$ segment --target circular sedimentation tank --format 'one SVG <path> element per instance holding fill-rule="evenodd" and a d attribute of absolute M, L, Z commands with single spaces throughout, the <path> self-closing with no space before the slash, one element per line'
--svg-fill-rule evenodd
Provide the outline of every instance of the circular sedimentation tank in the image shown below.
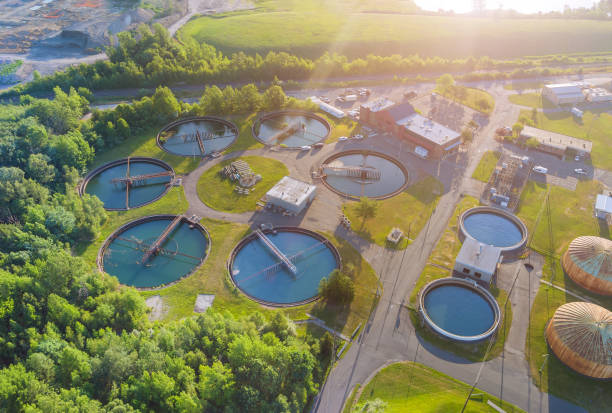
<path fill-rule="evenodd" d="M 419 310 L 423 320 L 428 327 L 441 336 L 450 340 L 467 343 L 482 341 L 488 338 L 497 331 L 500 320 L 500 309 L 494 297 L 485 289 L 473 282 L 457 278 L 442 278 L 434 281 L 426 285 L 419 294 Z"/>
<path fill-rule="evenodd" d="M 168 215 L 155 215 L 141 218 L 126 224 L 114 232 L 105 242 L 99 251 L 97 263 L 100 270 L 117 277 L 120 283 L 142 289 L 155 289 L 168 286 L 189 275 L 202 264 L 208 255 L 210 248 L 210 239 L 206 230 L 201 224 L 187 220 L 184 216 Z"/>
<path fill-rule="evenodd" d="M 600 237 L 592 236 L 582 236 L 573 240 L 562 258 L 562 262 L 564 270 L 572 280 L 582 287 L 597 294 L 612 296 L 612 241 Z"/>
<path fill-rule="evenodd" d="M 80 195 L 86 193 L 97 196 L 103 203 L 106 210 L 125 210 L 144 206 L 161 198 L 169 189 L 175 175 L 174 171 L 170 165 L 158 159 L 143 157 L 131 157 L 110 162 L 95 169 L 86 176 L 79 188 Z"/>
<path fill-rule="evenodd" d="M 398 194 L 405 189 L 409 182 L 409 175 L 407 169 L 396 159 L 383 153 L 364 150 L 351 150 L 334 154 L 323 162 L 320 168 L 321 177 L 327 187 L 338 194 L 352 198 L 368 197 L 374 199 L 385 199 Z"/>
<path fill-rule="evenodd" d="M 311 112 L 301 111 L 279 111 L 263 115 L 252 125 L 252 134 L 255 139 L 266 145 L 278 145 L 290 148 L 299 148 L 303 146 L 308 146 L 325 140 L 329 135 L 331 128 L 329 122 L 322 117 Z"/>
<path fill-rule="evenodd" d="M 584 302 L 572 302 L 560 306 L 555 312 L 546 329 L 546 340 L 554 354 L 566 365 L 575 371 L 589 377 L 601 379 L 612 379 L 612 312 L 596 304 Z"/>
<path fill-rule="evenodd" d="M 172 154 L 189 157 L 203 157 L 216 152 L 221 152 L 230 146 L 236 139 L 239 133 L 238 129 L 235 124 L 222 118 L 209 116 L 207 117 L 197 117 L 181 119 L 171 123 L 162 128 L 156 137 L 157 143 L 163 150 Z"/>
<path fill-rule="evenodd" d="M 291 306 L 303 304 L 317 299 L 319 282 L 341 266 L 341 260 L 338 251 L 329 240 L 315 232 L 295 227 L 280 227 L 271 230 L 255 231 L 240 241 L 231 253 L 228 263 L 228 269 L 235 285 L 250 298 L 262 304 L 272 306 Z M 293 270 L 288 265 L 294 265 Z M 280 252 L 281 256 L 273 250 Z"/>
<path fill-rule="evenodd" d="M 469 209 L 462 214 L 459 219 L 459 228 L 460 234 L 463 238 L 470 237 L 481 243 L 501 248 L 502 253 L 513 253 L 520 252 L 526 244 L 528 233 L 527 229 L 523 222 L 513 214 L 499 208 L 487 207 L 482 206 Z"/>

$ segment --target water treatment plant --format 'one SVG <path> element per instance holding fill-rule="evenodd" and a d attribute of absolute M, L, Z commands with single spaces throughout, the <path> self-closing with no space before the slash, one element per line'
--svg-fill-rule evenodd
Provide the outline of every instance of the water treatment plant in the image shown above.
<path fill-rule="evenodd" d="M 260 117 L 252 126 L 252 133 L 253 137 L 265 145 L 278 145 L 282 147 L 293 148 L 299 148 L 303 146 L 308 146 L 325 141 L 329 135 L 331 128 L 329 122 L 322 117 L 311 112 L 297 111 L 281 111 L 269 113 Z"/>
<path fill-rule="evenodd" d="M 128 223 L 116 230 L 106 241 L 100 250 L 98 256 L 98 266 L 101 271 L 117 277 L 120 283 L 142 289 L 152 289 L 167 286 L 192 273 L 206 258 L 210 249 L 210 240 L 206 229 L 200 224 L 189 220 L 181 215 L 156 215 L 144 217 Z"/>
<path fill-rule="evenodd" d="M 171 166 L 161 160 L 143 157 L 131 157 L 110 162 L 95 169 L 86 176 L 79 188 L 80 194 L 86 193 L 97 196 L 103 203 L 106 210 L 127 210 L 148 204 L 162 197 L 168 190 L 175 176 L 174 171 Z"/>
<path fill-rule="evenodd" d="M 456 278 L 442 278 L 428 284 L 419 292 L 419 312 L 426 325 L 439 335 L 447 339 L 459 342 L 468 343 L 478 342 L 486 339 L 495 333 L 500 322 L 500 309 L 494 297 L 485 289 L 470 281 Z"/>
<path fill-rule="evenodd" d="M 409 175 L 407 169 L 399 161 L 388 155 L 379 152 L 360 150 L 339 152 L 326 159 L 319 168 L 319 174 L 328 188 L 341 195 L 354 198 L 367 197 L 374 199 L 382 199 L 391 197 L 401 192 L 409 184 Z"/>
<path fill-rule="evenodd" d="M 167 125 L 161 129 L 157 136 L 157 144 L 164 150 L 172 154 L 189 157 L 203 157 L 215 153 L 221 152 L 230 146 L 236 139 L 239 133 L 237 127 L 231 122 L 221 118 L 207 116 L 182 119 L 178 120 Z"/>
<path fill-rule="evenodd" d="M 334 270 L 340 268 L 341 262 L 339 253 L 329 240 L 315 232 L 295 227 L 280 227 L 269 230 L 257 230 L 245 238 L 234 248 L 229 259 L 228 268 L 234 283 L 242 292 L 255 301 L 271 306 L 291 306 L 303 304 L 316 299 L 320 280 L 326 277 Z"/>

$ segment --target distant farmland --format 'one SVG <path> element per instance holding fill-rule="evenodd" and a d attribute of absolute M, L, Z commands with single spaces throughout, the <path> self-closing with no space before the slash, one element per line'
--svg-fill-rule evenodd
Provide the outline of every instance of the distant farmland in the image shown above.
<path fill-rule="evenodd" d="M 353 58 L 367 55 L 414 54 L 452 58 L 484 55 L 496 58 L 512 58 L 529 55 L 612 51 L 612 22 L 587 20 L 533 19 L 494 19 L 440 16 L 426 16 L 360 12 L 349 14 L 335 13 L 323 7 L 315 12 L 306 8 L 286 8 L 282 11 L 272 11 L 268 8 L 227 14 L 213 17 L 200 17 L 189 22 L 182 30 L 183 36 L 211 44 L 226 53 L 241 51 L 251 54 L 257 53 L 264 54 L 271 50 L 289 52 L 314 59 L 327 51 L 340 53 Z M 315 4 L 317 0 L 305 0 Z"/>

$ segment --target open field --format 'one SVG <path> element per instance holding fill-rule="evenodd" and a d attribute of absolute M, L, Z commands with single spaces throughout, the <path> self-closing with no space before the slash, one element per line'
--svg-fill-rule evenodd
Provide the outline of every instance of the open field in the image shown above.
<path fill-rule="evenodd" d="M 281 162 L 273 159 L 255 156 L 248 156 L 235 159 L 223 161 L 203 173 L 198 181 L 197 190 L 199 198 L 208 206 L 217 210 L 236 213 L 256 210 L 256 202 L 273 186 L 284 176 L 290 175 L 287 167 Z M 241 159 L 248 163 L 254 173 L 262 176 L 262 180 L 253 187 L 251 192 L 247 195 L 240 194 L 233 189 L 237 186 L 237 182 L 221 176 L 219 172 L 226 166 L 238 159 Z"/>
<path fill-rule="evenodd" d="M 457 102 L 482 113 L 489 115 L 493 112 L 495 105 L 495 100 L 493 96 L 484 90 L 457 85 L 453 85 L 449 90 L 441 90 L 438 86 L 435 90 L 435 92 L 449 99 Z"/>
<path fill-rule="evenodd" d="M 582 235 L 592 235 L 610 238 L 610 231 L 607 225 L 601 225 L 598 219 L 594 217 L 593 210 L 596 194 L 601 192 L 601 185 L 596 181 L 580 181 L 574 191 L 552 185 L 548 187 L 549 191 L 551 215 L 551 222 L 553 230 L 553 253 L 559 256 L 564 252 L 571 240 Z M 518 217 L 522 219 L 529 230 L 531 239 L 530 247 L 540 252 L 550 253 L 551 249 L 545 203 L 547 189 L 547 185 L 529 181 L 523 191 L 517 212 Z M 534 229 L 539 213 L 542 216 Z"/>
<path fill-rule="evenodd" d="M 501 157 L 501 153 L 496 151 L 488 151 L 484 153 L 484 154 L 475 170 L 472 175 L 472 179 L 473 178 L 486 183 L 489 179 L 495 168 L 500 157 Z"/>
<path fill-rule="evenodd" d="M 257 8 L 253 10 L 196 18 L 187 23 L 181 31 L 183 37 L 194 37 L 197 41 L 210 43 L 225 53 L 243 51 L 249 54 L 259 53 L 264 54 L 270 51 L 285 51 L 308 57 L 317 57 L 328 51 L 355 57 L 371 54 L 380 55 L 400 54 L 405 55 L 439 56 L 448 58 L 485 55 L 498 58 L 591 51 L 608 51 L 612 25 L 610 21 L 545 19 L 492 19 L 446 16 L 427 16 L 400 14 L 396 11 L 385 13 L 371 11 L 376 2 L 369 1 L 364 3 L 356 0 L 336 0 L 332 1 L 316 0 L 262 0 L 257 3 Z M 395 7 L 388 7 L 386 11 L 392 11 Z"/>
<path fill-rule="evenodd" d="M 156 158 L 166 162 L 174 168 L 176 174 L 184 174 L 189 172 L 196 168 L 200 162 L 200 158 L 186 157 L 171 154 L 161 149 L 157 144 L 155 138 L 159 128 L 153 128 L 140 134 L 130 137 L 122 144 L 110 149 L 101 150 L 96 156 L 91 169 L 114 160 L 131 156 L 143 156 Z"/>
<path fill-rule="evenodd" d="M 517 81 L 513 82 L 507 83 L 502 87 L 507 90 L 521 90 L 536 89 L 540 89 L 544 86 L 544 82 L 534 81 Z"/>
<path fill-rule="evenodd" d="M 428 176 L 408 188 L 403 192 L 389 199 L 377 201 L 378 209 L 376 217 L 363 222 L 357 215 L 355 211 L 358 203 L 354 201 L 349 202 L 344 205 L 343 211 L 351 221 L 352 229 L 361 237 L 382 246 L 390 246 L 385 239 L 393 227 L 397 227 L 401 229 L 406 237 L 398 244 L 396 248 L 405 248 L 408 244 L 408 239 L 414 239 L 426 224 L 433 209 L 443 189 L 442 183 L 432 177 Z"/>
<path fill-rule="evenodd" d="M 378 398 L 387 403 L 386 413 L 414 412 L 425 413 L 450 412 L 460 412 L 470 391 L 470 386 L 435 370 L 418 363 L 408 362 L 402 362 L 389 365 L 380 371 L 363 389 L 358 405 L 370 400 Z M 479 394 L 483 396 L 472 398 L 468 404 L 465 412 L 476 413 L 489 413 L 494 410 L 487 403 L 488 399 L 509 413 L 517 413 L 525 411 L 514 406 L 476 388 L 473 395 Z"/>
<path fill-rule="evenodd" d="M 612 170 L 612 150 L 609 149 L 612 145 L 612 136 L 610 132 L 612 129 L 612 115 L 603 110 L 599 111 L 585 110 L 583 116 L 582 123 L 578 123 L 569 111 L 565 112 L 537 112 L 534 117 L 532 110 L 521 110 L 519 117 L 523 116 L 532 120 L 535 127 L 583 139 L 589 140 L 593 142 L 593 147 L 591 155 L 593 166 L 604 169 Z"/>

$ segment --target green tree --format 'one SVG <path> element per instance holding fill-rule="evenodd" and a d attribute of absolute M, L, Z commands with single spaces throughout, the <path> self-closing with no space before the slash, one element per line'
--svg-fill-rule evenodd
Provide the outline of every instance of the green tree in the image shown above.
<path fill-rule="evenodd" d="M 379 205 L 376 201 L 371 199 L 367 197 L 361 197 L 356 205 L 355 212 L 357 216 L 361 218 L 361 228 L 363 228 L 367 220 L 373 218 L 377 215 Z"/>
<path fill-rule="evenodd" d="M 324 298 L 332 302 L 344 305 L 348 304 L 353 300 L 355 291 L 354 290 L 354 282 L 349 276 L 336 269 L 330 274 L 328 278 L 323 278 L 319 285 L 319 294 Z"/>
<path fill-rule="evenodd" d="M 436 80 L 436 84 L 438 88 L 442 93 L 446 93 L 450 92 L 450 89 L 455 85 L 455 81 L 452 75 L 451 75 L 447 73 L 441 76 Z"/>
<path fill-rule="evenodd" d="M 523 124 L 516 122 L 512 127 L 513 135 L 516 137 L 518 137 L 522 131 L 523 129 Z"/>
<path fill-rule="evenodd" d="M 26 170 L 29 177 L 43 184 L 46 184 L 53 181 L 56 177 L 57 171 L 55 167 L 48 163 L 52 160 L 47 155 L 38 153 L 34 153 L 29 156 L 27 163 Z"/>

